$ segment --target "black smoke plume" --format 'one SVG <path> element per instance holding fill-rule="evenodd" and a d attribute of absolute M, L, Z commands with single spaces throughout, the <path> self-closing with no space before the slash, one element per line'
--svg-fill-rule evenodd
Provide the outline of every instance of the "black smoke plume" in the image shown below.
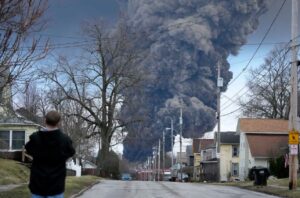
<path fill-rule="evenodd" d="M 178 123 L 180 107 L 183 111 L 183 136 L 187 138 L 199 137 L 205 132 L 213 129 L 216 122 L 216 100 L 217 62 L 221 64 L 221 75 L 224 80 L 224 92 L 232 76 L 227 58 L 230 54 L 237 55 L 241 46 L 246 43 L 246 37 L 258 27 L 258 18 L 267 10 L 267 1 L 263 0 L 133 0 L 126 1 L 129 20 L 129 25 L 131 29 L 136 48 L 142 51 L 144 56 L 138 67 L 144 74 L 144 81 L 139 90 L 135 89 L 125 93 L 125 103 L 122 109 L 123 118 L 128 119 L 134 116 L 144 121 L 133 124 L 127 128 L 129 134 L 124 142 L 124 157 L 132 161 L 144 160 L 147 156 L 152 154 L 152 148 L 162 136 L 162 132 L 166 127 L 170 127 L 170 116 L 175 122 L 175 131 L 179 131 Z M 167 150 L 170 150 L 170 133 L 167 133 Z"/>

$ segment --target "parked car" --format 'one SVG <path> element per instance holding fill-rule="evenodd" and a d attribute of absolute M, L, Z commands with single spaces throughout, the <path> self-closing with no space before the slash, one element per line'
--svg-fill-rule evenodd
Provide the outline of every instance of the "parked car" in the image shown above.
<path fill-rule="evenodd" d="M 131 181 L 132 179 L 131 175 L 128 173 L 123 173 L 121 179 L 124 181 Z"/>

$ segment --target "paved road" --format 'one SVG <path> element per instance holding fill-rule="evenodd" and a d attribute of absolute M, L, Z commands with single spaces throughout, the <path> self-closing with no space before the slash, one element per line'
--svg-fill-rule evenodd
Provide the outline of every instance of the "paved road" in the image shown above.
<path fill-rule="evenodd" d="M 263 198 L 275 198 L 275 196 L 271 196 L 264 194 L 258 193 L 237 188 L 233 187 L 222 186 L 206 185 L 186 183 L 164 182 L 153 182 L 131 181 L 115 181 L 105 180 L 91 188 L 91 189 L 85 192 L 80 198 L 197 198 L 195 197 L 204 198 Z"/>

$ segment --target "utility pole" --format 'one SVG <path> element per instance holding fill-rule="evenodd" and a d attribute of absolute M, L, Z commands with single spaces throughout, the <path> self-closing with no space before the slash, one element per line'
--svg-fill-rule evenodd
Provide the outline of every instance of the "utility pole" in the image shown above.
<path fill-rule="evenodd" d="M 173 119 L 170 117 L 169 117 L 171 121 L 171 128 L 168 128 L 167 126 L 166 130 L 171 130 L 171 166 L 172 168 L 174 164 L 174 160 L 173 145 L 173 138 L 174 136 L 173 131 L 174 131 L 173 127 L 174 123 L 173 125 Z"/>
<path fill-rule="evenodd" d="M 220 139 L 221 123 L 220 108 L 220 104 L 221 88 L 223 85 L 223 79 L 219 76 L 221 76 L 221 66 L 219 61 L 217 64 L 218 70 L 217 87 L 217 119 L 218 123 L 217 132 L 217 154 L 218 168 L 218 181 L 222 180 L 221 179 L 220 174 Z"/>
<path fill-rule="evenodd" d="M 165 129 L 163 132 L 163 154 L 162 152 L 163 156 L 163 168 L 162 175 L 162 179 L 163 181 L 165 170 Z"/>
<path fill-rule="evenodd" d="M 180 166 L 180 177 L 182 183 L 183 174 L 182 176 L 182 131 L 183 125 L 182 127 L 183 123 L 182 112 L 182 107 L 180 110 L 180 116 L 179 120 L 180 128 L 180 156 L 179 160 Z"/>
<path fill-rule="evenodd" d="M 147 161 L 147 173 L 146 171 L 147 179 L 145 180 L 149 181 L 151 179 L 149 179 L 150 165 L 150 156 L 148 156 Z"/>
<path fill-rule="evenodd" d="M 298 85 L 297 66 L 298 61 L 297 58 L 297 43 L 296 39 L 298 36 L 298 0 L 292 0 L 292 10 L 291 33 L 291 54 L 292 52 L 291 59 L 292 66 L 291 69 L 291 95 L 290 100 L 291 106 L 290 104 L 289 125 L 289 145 L 290 149 L 289 154 L 289 190 L 297 190 L 297 182 L 298 160 L 298 149 L 299 141 L 298 143 L 299 135 L 299 130 L 297 124 L 297 109 L 298 88 L 297 83 Z M 293 136 L 297 139 L 297 142 L 292 142 L 291 140 Z"/>
<path fill-rule="evenodd" d="M 160 158 L 161 144 L 161 142 L 159 138 L 158 152 L 158 181 L 160 181 L 160 175 L 161 171 L 160 164 L 161 159 Z"/>
<path fill-rule="evenodd" d="M 154 152 L 153 165 L 153 171 L 154 175 L 153 173 L 154 178 L 153 176 L 154 181 L 156 181 L 156 160 L 157 162 L 156 158 L 157 160 L 156 151 L 156 146 L 155 145 L 154 150 L 153 154 Z"/>
<path fill-rule="evenodd" d="M 173 167 L 174 160 L 173 145 L 173 135 L 174 137 L 173 130 L 174 132 L 173 125 L 173 120 L 171 117 L 171 158 L 172 162 L 171 163 L 171 167 Z"/>

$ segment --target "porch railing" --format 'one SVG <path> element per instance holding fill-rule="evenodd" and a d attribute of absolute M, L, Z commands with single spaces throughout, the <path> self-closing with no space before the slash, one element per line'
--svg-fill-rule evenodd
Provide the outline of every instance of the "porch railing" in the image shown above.
<path fill-rule="evenodd" d="M 24 146 L 23 145 L 22 154 L 22 162 L 26 162 L 25 161 L 27 157 L 31 162 L 33 159 L 33 157 L 26 153 L 26 150 Z"/>

